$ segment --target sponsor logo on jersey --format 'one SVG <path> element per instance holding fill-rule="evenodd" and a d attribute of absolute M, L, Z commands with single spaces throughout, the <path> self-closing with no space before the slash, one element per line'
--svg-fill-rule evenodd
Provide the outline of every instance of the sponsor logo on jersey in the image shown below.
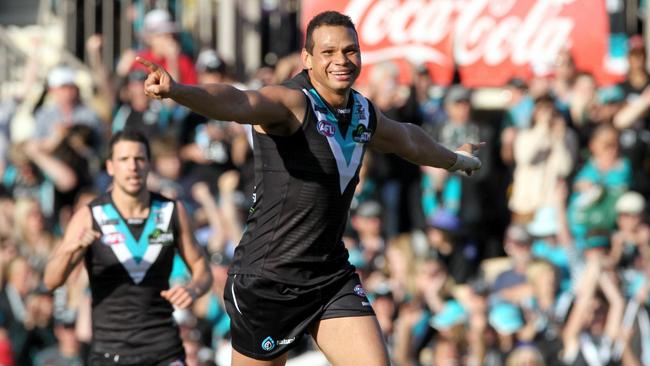
<path fill-rule="evenodd" d="M 295 341 L 295 337 L 293 337 L 291 338 L 278 340 L 277 343 L 277 345 L 285 345 L 293 343 Z"/>
<path fill-rule="evenodd" d="M 112 232 L 114 233 L 104 234 L 101 239 L 102 243 L 106 245 L 115 245 L 120 244 L 125 242 L 125 235 L 119 232 Z"/>
<path fill-rule="evenodd" d="M 99 224 L 102 226 L 110 226 L 117 225 L 119 224 L 119 220 L 115 219 L 105 219 Z"/>
<path fill-rule="evenodd" d="M 360 143 L 366 143 L 370 141 L 372 135 L 372 131 L 364 126 L 363 124 L 360 124 L 353 130 L 352 135 L 354 141 Z"/>
<path fill-rule="evenodd" d="M 353 291 L 357 296 L 362 297 L 366 297 L 366 293 L 362 286 L 363 285 L 358 284 L 354 287 Z"/>
<path fill-rule="evenodd" d="M 172 232 L 163 232 L 162 230 L 157 228 L 149 235 L 149 244 L 159 244 L 164 246 L 167 245 L 172 245 L 174 241 L 174 236 Z"/>
<path fill-rule="evenodd" d="M 318 122 L 317 126 L 318 132 L 322 135 L 327 137 L 331 137 L 334 136 L 336 130 L 335 126 L 331 123 L 327 121 L 323 120 L 322 120 Z"/>
<path fill-rule="evenodd" d="M 264 351 L 270 351 L 274 349 L 275 347 L 275 341 L 269 336 L 262 341 L 262 342 L 261 346 Z"/>

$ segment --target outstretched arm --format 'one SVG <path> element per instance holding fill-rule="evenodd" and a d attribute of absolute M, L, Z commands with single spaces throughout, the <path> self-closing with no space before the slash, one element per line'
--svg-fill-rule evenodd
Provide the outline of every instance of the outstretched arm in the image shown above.
<path fill-rule="evenodd" d="M 441 168 L 451 171 L 463 171 L 469 175 L 481 167 L 481 161 L 473 155 L 483 144 L 476 145 L 472 144 L 464 144 L 455 152 L 448 149 L 435 141 L 420 127 L 410 123 L 403 123 L 391 120 L 377 110 L 377 125 L 376 130 L 370 143 L 370 147 L 385 153 L 393 153 L 415 164 Z"/>
<path fill-rule="evenodd" d="M 271 127 L 287 121 L 300 122 L 304 114 L 305 104 L 304 97 L 301 92 L 281 86 L 271 86 L 263 88 L 258 91 L 248 91 L 240 90 L 227 84 L 191 85 L 186 85 L 175 82 L 168 72 L 160 66 L 138 57 L 136 60 L 146 67 L 150 72 L 144 84 L 146 96 L 157 99 L 168 98 L 214 120 L 233 121 L 244 124 L 256 124 Z"/>

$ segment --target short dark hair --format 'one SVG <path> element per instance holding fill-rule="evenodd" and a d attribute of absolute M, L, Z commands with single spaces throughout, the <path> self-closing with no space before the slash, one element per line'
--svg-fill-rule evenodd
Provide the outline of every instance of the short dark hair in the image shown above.
<path fill-rule="evenodd" d="M 312 54 L 314 46 L 313 35 L 314 30 L 321 26 L 343 26 L 353 30 L 356 35 L 357 31 L 350 17 L 341 13 L 334 11 L 325 11 L 313 17 L 308 24 L 306 31 L 305 49 L 311 54 Z"/>
<path fill-rule="evenodd" d="M 150 147 L 148 139 L 146 138 L 144 134 L 137 130 L 131 129 L 123 129 L 125 130 L 119 131 L 112 136 L 109 143 L 109 151 L 108 158 L 111 159 L 113 155 L 114 146 L 121 141 L 128 141 L 142 143 L 145 147 L 147 159 L 151 161 L 150 151 Z"/>

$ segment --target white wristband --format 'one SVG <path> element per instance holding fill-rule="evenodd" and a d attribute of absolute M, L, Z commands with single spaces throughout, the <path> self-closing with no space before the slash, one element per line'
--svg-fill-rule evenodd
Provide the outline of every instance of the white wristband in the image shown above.
<path fill-rule="evenodd" d="M 454 172 L 459 170 L 464 172 L 467 171 L 474 171 L 480 169 L 482 164 L 480 160 L 476 157 L 469 153 L 465 151 L 456 151 L 456 155 L 457 157 L 456 161 L 453 166 L 448 169 L 449 171 Z"/>

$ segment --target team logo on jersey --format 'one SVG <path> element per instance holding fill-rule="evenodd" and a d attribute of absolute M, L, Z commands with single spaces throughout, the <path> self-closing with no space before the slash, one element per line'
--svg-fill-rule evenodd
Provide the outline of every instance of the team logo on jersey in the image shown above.
<path fill-rule="evenodd" d="M 264 351 L 270 351 L 274 349 L 275 347 L 275 341 L 269 336 L 262 341 L 262 342 L 261 346 Z"/>
<path fill-rule="evenodd" d="M 119 232 L 114 232 L 112 233 L 106 234 L 102 236 L 101 240 L 103 244 L 108 245 L 115 245 L 120 244 L 125 242 L 125 235 Z"/>
<path fill-rule="evenodd" d="M 327 121 L 323 120 L 322 120 L 318 122 L 317 126 L 318 132 L 322 135 L 327 137 L 331 137 L 334 136 L 336 130 L 335 126 L 331 123 Z"/>
<path fill-rule="evenodd" d="M 354 287 L 353 292 L 358 296 L 362 297 L 366 297 L 366 293 L 362 286 L 359 284 Z"/>
<path fill-rule="evenodd" d="M 165 232 L 160 229 L 156 228 L 149 236 L 149 244 L 159 244 L 164 246 L 171 245 L 173 244 L 174 240 L 174 236 L 172 232 Z"/>
<path fill-rule="evenodd" d="M 370 141 L 372 135 L 372 131 L 362 124 L 360 124 L 353 130 L 352 135 L 354 141 L 360 143 L 366 143 Z"/>

